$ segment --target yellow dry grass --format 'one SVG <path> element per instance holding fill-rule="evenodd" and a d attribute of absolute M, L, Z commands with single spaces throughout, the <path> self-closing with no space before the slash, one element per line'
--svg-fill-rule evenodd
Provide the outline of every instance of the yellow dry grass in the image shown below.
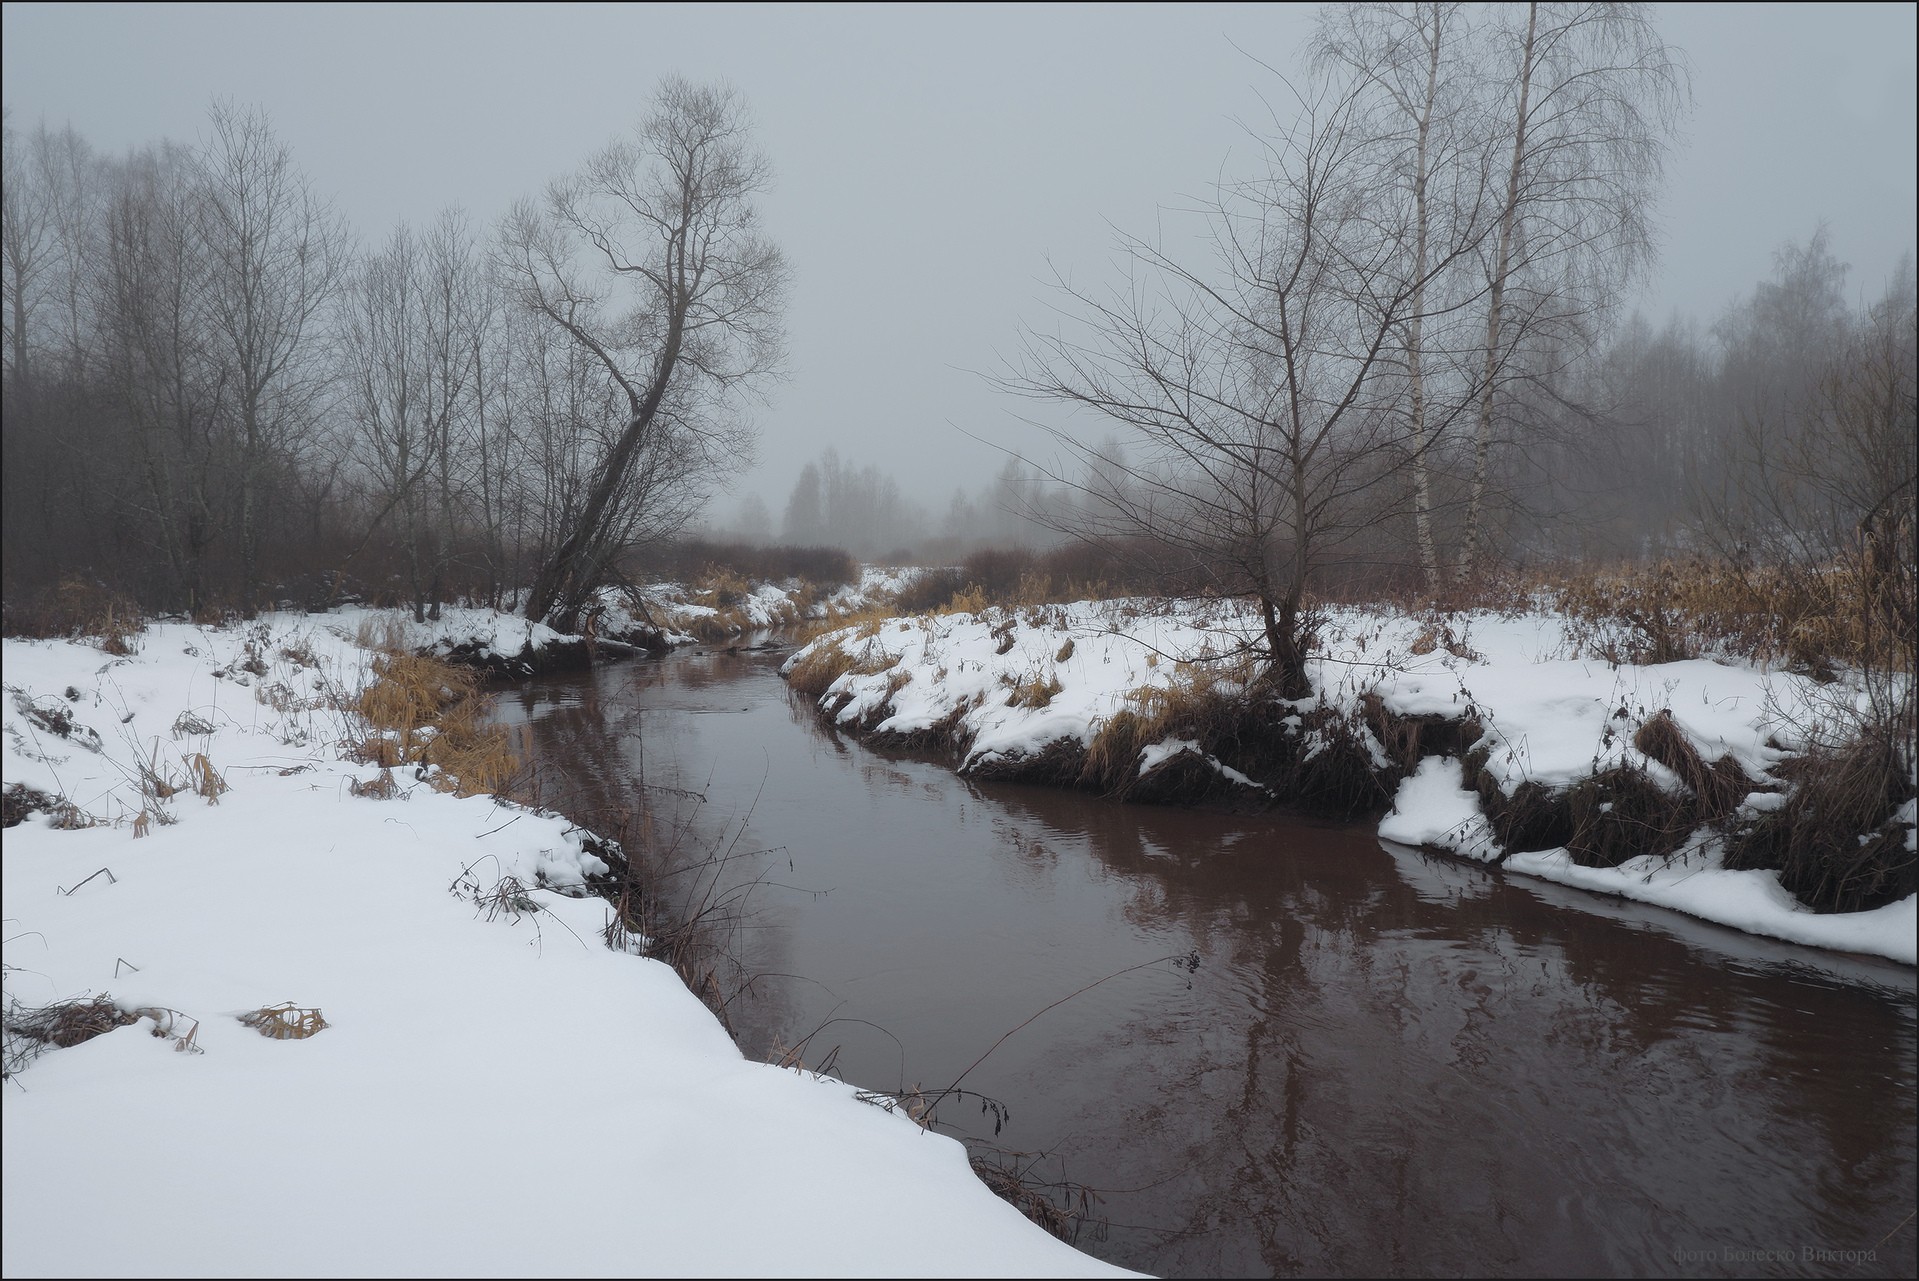
<path fill-rule="evenodd" d="M 1170 738 L 1190 739 L 1209 745 L 1229 735 L 1245 720 L 1248 705 L 1245 694 L 1252 670 L 1245 660 L 1238 662 L 1178 662 L 1173 683 L 1138 686 L 1124 696 L 1124 706 L 1100 722 L 1087 752 L 1081 778 L 1111 790 L 1132 780 L 1142 749 Z"/>
<path fill-rule="evenodd" d="M 255 1029 L 263 1036 L 273 1039 L 305 1039 L 330 1026 L 318 1008 L 297 1007 L 291 1002 L 284 1002 L 276 1006 L 263 1007 L 238 1016 L 240 1022 Z"/>
<path fill-rule="evenodd" d="M 388 768 L 410 763 L 439 767 L 428 779 L 433 787 L 463 796 L 506 791 L 518 773 L 521 765 L 504 728 L 484 724 L 491 700 L 480 691 L 476 673 L 391 647 L 375 655 L 371 665 L 375 679 L 359 692 L 348 708 L 366 727 L 351 750 L 358 760 Z M 393 640 L 400 629 L 389 620 L 387 627 L 370 630 L 372 635 Z M 377 781 L 356 794 L 379 796 Z"/>
<path fill-rule="evenodd" d="M 191 790 L 202 797 L 210 804 L 217 804 L 219 796 L 231 789 L 205 753 L 198 752 L 187 756 L 185 760 Z"/>
<path fill-rule="evenodd" d="M 865 675 L 888 671 L 897 665 L 899 657 L 891 654 L 882 646 L 872 643 L 876 639 L 880 620 L 873 620 L 870 633 L 864 625 L 852 636 L 834 643 L 817 646 L 802 656 L 787 674 L 788 685 L 811 697 L 818 698 L 840 677 L 850 672 Z"/>
<path fill-rule="evenodd" d="M 1763 661 L 1776 660 L 1819 672 L 1837 663 L 1888 670 L 1911 670 L 1918 631 L 1909 581 L 1856 558 L 1843 558 L 1821 568 L 1740 567 L 1709 561 L 1661 562 L 1655 566 L 1584 570 L 1556 577 L 1543 584 L 1566 614 L 1585 628 L 1582 637 L 1596 656 L 1617 662 L 1661 662 L 1692 657 L 1714 647 Z M 1622 637 L 1611 623 L 1628 623 L 1632 632 Z"/>
<path fill-rule="evenodd" d="M 1006 702 L 1008 706 L 1034 709 L 1045 708 L 1063 688 L 1055 673 L 1049 670 L 1043 673 L 1036 671 L 1029 672 L 1017 678 L 1007 679 L 1010 689 Z"/>

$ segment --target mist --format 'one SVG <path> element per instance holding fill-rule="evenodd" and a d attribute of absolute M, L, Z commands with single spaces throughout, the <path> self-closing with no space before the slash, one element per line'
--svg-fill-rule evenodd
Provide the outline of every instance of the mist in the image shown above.
<path fill-rule="evenodd" d="M 188 144 L 206 135 L 208 104 L 222 96 L 264 109 L 318 189 L 335 201 L 363 244 L 378 244 L 400 220 L 422 226 L 455 204 L 483 228 L 637 119 L 651 86 L 668 72 L 735 85 L 752 110 L 777 179 L 764 198 L 765 221 L 794 264 L 786 379 L 757 413 L 758 457 L 712 506 L 713 523 L 730 526 L 750 493 L 778 517 L 800 467 L 829 446 L 887 470 L 919 507 L 943 512 L 956 485 L 980 491 L 1028 433 L 982 375 L 999 373 L 1021 323 L 1046 324 L 1054 271 L 1087 285 L 1111 280 L 1113 230 L 1146 234 L 1243 167 L 1280 91 L 1273 69 L 1293 75 L 1314 11 L 1296 6 L 1123 7 L 1108 12 L 1041 7 L 546 7 L 461 13 L 406 6 L 276 7 L 7 5 L 4 16 L 6 100 L 14 129 L 71 127 L 106 156 L 167 137 Z M 1691 60 L 1696 106 L 1674 153 L 1658 211 L 1662 255 L 1636 303 L 1657 324 L 1676 311 L 1706 325 L 1769 274 L 1773 251 L 1826 225 L 1855 303 L 1883 289 L 1915 223 L 1913 10 L 1905 6 L 1669 6 L 1656 11 L 1660 31 Z"/>

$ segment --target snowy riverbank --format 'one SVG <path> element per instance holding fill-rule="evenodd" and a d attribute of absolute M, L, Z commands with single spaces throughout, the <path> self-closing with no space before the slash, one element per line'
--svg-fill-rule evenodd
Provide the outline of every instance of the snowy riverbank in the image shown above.
<path fill-rule="evenodd" d="M 414 767 L 383 771 L 342 758 L 342 744 L 366 729 L 341 710 L 371 678 L 355 615 L 281 615 L 229 631 L 156 624 L 119 658 L 73 642 L 5 641 L 4 780 L 14 806 L 40 805 L 3 836 L 8 1015 L 108 994 L 125 1027 L 37 1056 L 4 1087 L 4 1271 L 9 1275 L 1119 1275 L 1045 1234 L 976 1179 L 960 1144 L 858 1100 L 851 1086 L 748 1061 L 666 965 L 605 946 L 606 903 L 567 895 L 604 866 L 563 818 L 436 790 Z M 457 616 L 408 641 L 521 653 L 520 623 Z M 325 1022 L 312 1037 L 265 1037 L 242 1016 L 291 1003 L 283 1021 Z"/>
<path fill-rule="evenodd" d="M 1590 890 L 1654 903 L 1761 935 L 1915 963 L 1919 896 L 1867 911 L 1816 914 L 1792 898 L 1774 871 L 1726 869 L 1722 843 L 1707 823 L 1672 832 L 1671 848 L 1604 866 L 1581 865 L 1563 844 L 1498 840 L 1495 814 L 1513 831 L 1527 805 L 1543 808 L 1600 781 L 1646 779 L 1648 791 L 1690 801 L 1686 764 L 1709 765 L 1733 789 L 1726 818 L 1754 820 L 1780 803 L 1786 785 L 1780 773 L 1848 689 L 1750 663 L 1701 659 L 1637 667 L 1589 657 L 1590 642 L 1553 615 L 1476 613 L 1439 620 L 1360 610 L 1333 610 L 1320 632 L 1314 697 L 1278 709 L 1295 778 L 1345 752 L 1391 799 L 1379 835 L 1393 841 L 1435 848 Z M 1227 660 L 1254 624 L 1228 602 L 1130 600 L 932 615 L 869 624 L 824 635 L 790 658 L 784 670 L 841 727 L 885 740 L 953 749 L 962 772 L 1086 785 L 1143 797 L 1237 794 L 1250 803 L 1291 800 L 1208 738 L 1204 722 L 1222 707 L 1244 709 L 1244 669 Z M 1887 829 L 1913 850 L 1915 806 L 1908 800 Z M 1615 804 L 1601 798 L 1588 830 L 1602 830 Z M 1683 741 L 1678 756 L 1655 745 Z"/>

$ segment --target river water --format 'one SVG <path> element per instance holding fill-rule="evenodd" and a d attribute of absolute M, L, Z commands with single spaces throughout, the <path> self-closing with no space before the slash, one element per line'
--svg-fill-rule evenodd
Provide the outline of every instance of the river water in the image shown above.
<path fill-rule="evenodd" d="M 936 1112 L 942 1129 L 1009 1153 L 1035 1179 L 1090 1187 L 1100 1197 L 1080 1247 L 1125 1266 L 1162 1275 L 1912 1276 L 1915 1268 L 1915 978 L 1911 968 L 1776 944 L 1687 918 L 1379 843 L 1370 827 L 1128 806 L 1054 789 L 966 781 L 942 763 L 868 749 L 823 727 L 777 676 L 778 655 L 706 652 L 538 679 L 502 692 L 497 717 L 528 740 L 546 802 L 604 829 L 639 814 L 645 780 L 652 837 L 675 852 L 662 892 L 681 913 L 706 912 L 739 965 L 717 966 L 714 982 L 745 1051 L 770 1060 L 789 1047 L 862 1088 L 930 1093 L 961 1082 Z M 936 1253 L 939 1207 L 898 1205 L 884 1212 L 923 1216 Z"/>

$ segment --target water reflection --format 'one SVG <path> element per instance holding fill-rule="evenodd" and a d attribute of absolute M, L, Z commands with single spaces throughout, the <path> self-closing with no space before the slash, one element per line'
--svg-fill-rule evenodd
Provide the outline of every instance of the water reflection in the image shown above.
<path fill-rule="evenodd" d="M 760 981 L 736 1009 L 743 1040 L 759 1050 L 819 1027 L 814 1062 L 832 1045 L 849 1080 L 880 1087 L 944 1084 L 1046 1003 L 1154 958 L 1199 953 L 1196 974 L 1161 962 L 1091 987 L 1009 1039 L 965 1080 L 1013 1109 L 1002 1145 L 1056 1154 L 1051 1171 L 1104 1189 L 1113 1229 L 1095 1253 L 1167 1275 L 1633 1274 L 1740 1275 L 1767 1268 L 1728 1251 L 1793 1250 L 1785 1275 L 1907 1275 L 1914 1269 L 1913 1227 L 1878 1245 L 1914 1204 L 1914 993 L 1909 968 L 1811 954 L 1676 916 L 1378 844 L 1364 829 L 1117 805 L 1054 790 L 960 780 L 940 765 L 864 749 L 819 726 L 762 659 L 709 655 L 613 668 L 518 693 L 503 715 L 527 727 L 542 760 L 612 809 L 631 806 L 636 778 L 679 790 L 675 820 L 710 842 L 733 832 L 738 848 L 779 850 L 730 869 L 825 893 L 767 892 L 739 939 L 750 970 L 807 976 Z M 1796 1259 L 1799 1249 L 1878 1249 L 1863 1265 Z"/>

